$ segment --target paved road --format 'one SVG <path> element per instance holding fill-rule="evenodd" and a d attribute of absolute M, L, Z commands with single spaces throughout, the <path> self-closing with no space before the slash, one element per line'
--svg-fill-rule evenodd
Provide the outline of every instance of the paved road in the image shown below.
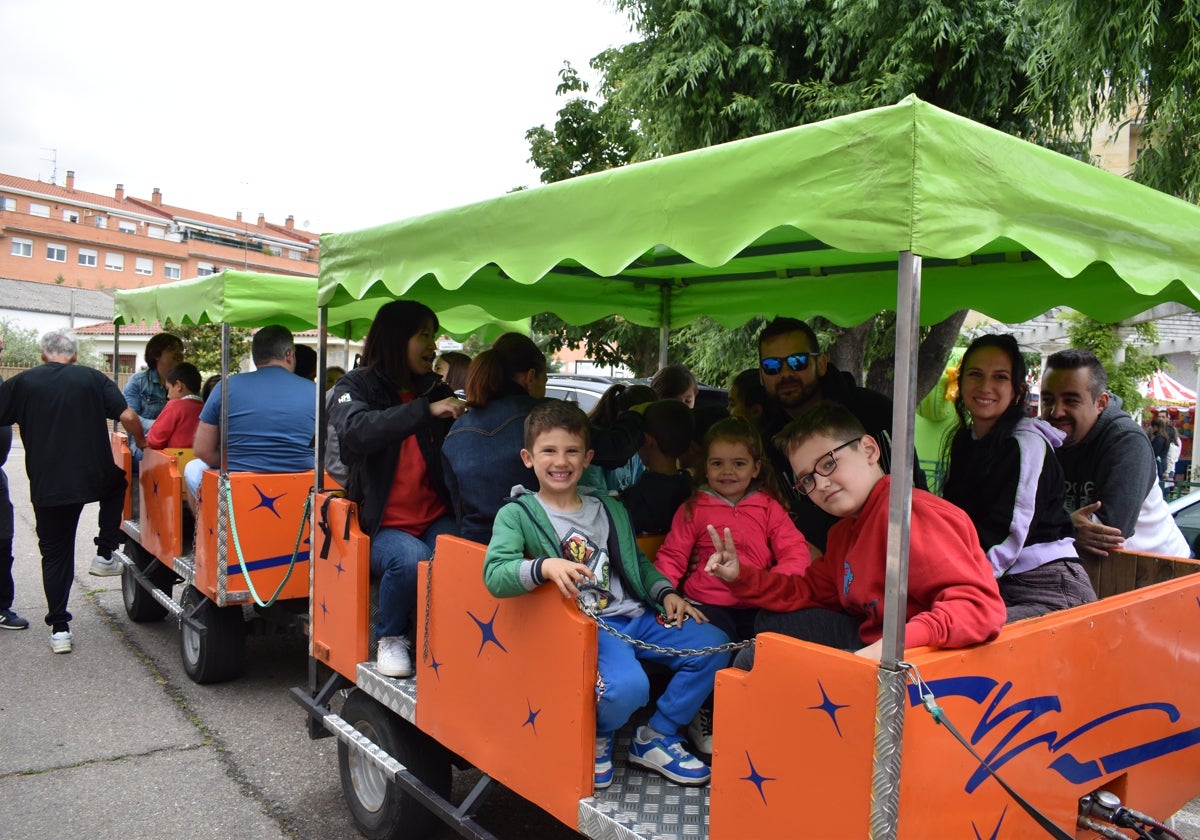
<path fill-rule="evenodd" d="M 304 733 L 302 714 L 286 692 L 306 679 L 305 641 L 298 636 L 262 635 L 247 640 L 247 674 L 235 683 L 198 687 L 185 676 L 179 661 L 177 628 L 172 621 L 135 625 L 124 615 L 118 579 L 88 576 L 96 506 L 86 509 L 77 546 L 77 569 L 71 604 L 76 652 L 58 656 L 50 654 L 38 558 L 21 449 L 17 443 L 7 466 L 17 516 L 16 553 L 17 610 L 32 621 L 29 631 L 0 631 L 0 840 L 85 837 L 100 840 L 197 840 L 235 836 L 262 838 L 358 838 L 341 796 L 334 739 L 310 741 Z M 480 821 L 503 838 L 572 838 L 575 834 L 514 795 L 499 790 L 481 812 Z M 1198 799 L 1176 825 L 1187 840 L 1200 840 L 1200 803 Z M 477 776 L 457 772 L 456 787 L 463 796 Z"/>

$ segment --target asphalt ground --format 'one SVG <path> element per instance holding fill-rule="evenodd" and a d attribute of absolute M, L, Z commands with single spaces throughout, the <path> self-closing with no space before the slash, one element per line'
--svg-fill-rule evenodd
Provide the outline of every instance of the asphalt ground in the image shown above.
<path fill-rule="evenodd" d="M 247 639 L 246 672 L 238 681 L 202 687 L 191 682 L 180 665 L 177 624 L 170 620 L 135 625 L 124 613 L 118 577 L 89 576 L 97 506 L 86 507 L 77 539 L 75 580 L 70 601 L 75 652 L 55 656 L 50 650 L 38 551 L 19 439 L 6 466 L 16 515 L 15 556 L 16 610 L 32 623 L 27 631 L 0 631 L 0 840 L 85 838 L 135 840 L 201 840 L 205 838 L 358 838 L 341 795 L 335 739 L 309 740 L 300 708 L 288 697 L 289 688 L 306 684 L 306 640 L 297 634 L 259 634 Z M 479 821 L 502 838 L 570 838 L 578 835 L 513 794 L 499 789 L 480 810 Z M 1175 828 L 1186 840 L 1200 840 L 1200 798 L 1176 817 Z M 455 796 L 461 800 L 479 776 L 473 771 L 455 771 Z"/>

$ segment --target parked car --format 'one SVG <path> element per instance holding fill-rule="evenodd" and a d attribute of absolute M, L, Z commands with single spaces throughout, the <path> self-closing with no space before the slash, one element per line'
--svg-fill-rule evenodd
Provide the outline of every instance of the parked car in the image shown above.
<path fill-rule="evenodd" d="M 1193 556 L 1200 557 L 1200 489 L 1193 489 L 1192 492 L 1175 499 L 1168 503 L 1168 508 L 1192 550 Z"/>
<path fill-rule="evenodd" d="M 614 384 L 619 382 L 630 383 L 631 379 L 594 374 L 551 374 L 547 379 L 546 397 L 578 403 L 585 413 L 590 413 L 604 393 Z"/>

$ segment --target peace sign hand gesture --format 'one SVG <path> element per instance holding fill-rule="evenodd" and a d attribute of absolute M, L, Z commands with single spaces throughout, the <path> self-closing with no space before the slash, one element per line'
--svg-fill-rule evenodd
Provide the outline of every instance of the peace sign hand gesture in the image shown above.
<path fill-rule="evenodd" d="M 710 524 L 707 528 L 715 549 L 705 565 L 705 572 L 727 582 L 731 582 L 737 580 L 740 574 L 740 564 L 730 529 L 725 527 L 723 535 L 719 535 L 715 527 Z"/>

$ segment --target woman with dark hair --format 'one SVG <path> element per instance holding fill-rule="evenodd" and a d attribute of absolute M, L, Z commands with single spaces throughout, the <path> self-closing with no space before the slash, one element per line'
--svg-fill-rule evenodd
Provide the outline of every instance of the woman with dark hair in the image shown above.
<path fill-rule="evenodd" d="M 1008 622 L 1096 600 L 1088 575 L 1079 564 L 1074 542 L 1074 529 L 1065 507 L 1065 478 L 1053 450 L 1060 445 L 1065 435 L 1042 420 L 1027 417 L 1028 393 L 1026 363 L 1012 335 L 984 335 L 971 342 L 959 367 L 959 394 L 954 405 L 960 422 L 947 444 L 948 466 L 942 489 L 943 497 L 964 510 L 975 524 L 981 546 L 990 560 L 1006 607 Z"/>
<path fill-rule="evenodd" d="M 176 365 L 184 360 L 185 352 L 182 338 L 166 332 L 161 332 L 149 338 L 143 356 L 148 367 L 133 374 L 125 386 L 123 393 L 128 406 L 140 417 L 144 430 L 148 430 L 149 426 L 166 405 L 168 399 L 165 381 L 166 374 Z"/>
<path fill-rule="evenodd" d="M 379 581 L 378 654 L 378 672 L 391 677 L 410 677 L 414 671 L 404 636 L 410 631 L 416 600 L 416 565 L 432 556 L 437 535 L 458 533 L 442 475 L 440 447 L 451 422 L 462 414 L 466 405 L 454 396 L 432 369 L 436 354 L 438 319 L 431 309 L 414 301 L 396 300 L 379 309 L 367 337 L 363 366 L 347 373 L 334 386 L 330 406 L 330 423 L 337 429 L 341 458 L 349 470 L 346 489 L 349 497 L 359 503 L 359 526 L 371 537 L 370 574 Z"/>
<path fill-rule="evenodd" d="M 462 537 L 483 543 L 489 542 L 494 518 L 517 484 L 531 490 L 539 486 L 532 470 L 524 465 L 519 454 L 524 445 L 524 420 L 533 406 L 546 398 L 547 360 L 538 345 L 520 333 L 504 333 L 491 347 L 473 359 L 467 374 L 466 397 L 471 410 L 454 423 L 442 448 L 446 479 Z M 609 467 L 625 464 L 643 443 L 642 417 L 631 410 L 622 414 L 609 430 L 593 430 L 594 464 Z"/>
<path fill-rule="evenodd" d="M 435 371 L 457 395 L 462 396 L 465 392 L 466 377 L 471 361 L 471 357 L 465 353 L 454 351 L 447 351 L 440 355 L 435 364 Z"/>

